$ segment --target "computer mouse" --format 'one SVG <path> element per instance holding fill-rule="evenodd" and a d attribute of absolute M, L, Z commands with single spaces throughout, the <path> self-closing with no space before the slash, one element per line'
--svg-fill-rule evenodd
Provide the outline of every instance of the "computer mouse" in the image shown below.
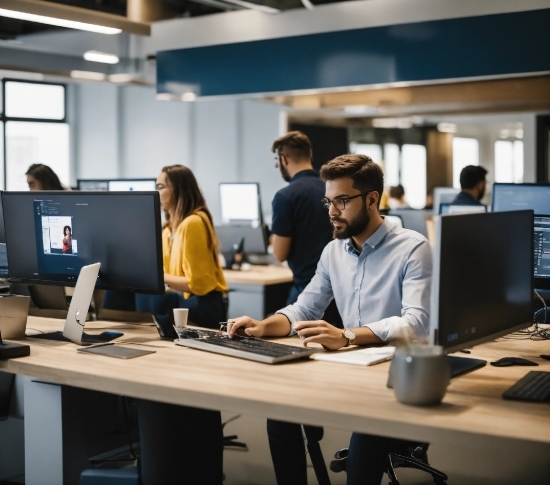
<path fill-rule="evenodd" d="M 541 358 L 546 360 L 550 360 L 550 354 L 541 354 L 540 356 Z"/>
<path fill-rule="evenodd" d="M 499 367 L 504 367 L 517 365 L 522 366 L 538 366 L 539 364 L 530 360 L 518 357 L 504 357 L 494 362 L 491 362 L 491 365 Z"/>

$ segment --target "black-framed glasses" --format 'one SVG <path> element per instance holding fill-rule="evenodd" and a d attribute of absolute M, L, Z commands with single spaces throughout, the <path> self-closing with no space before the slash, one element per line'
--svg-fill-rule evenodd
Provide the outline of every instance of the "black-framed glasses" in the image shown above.
<path fill-rule="evenodd" d="M 338 210 L 344 210 L 346 206 L 346 203 L 353 199 L 357 198 L 361 196 L 366 196 L 373 191 L 371 191 L 360 193 L 354 196 L 348 197 L 336 197 L 332 200 L 325 197 L 320 201 L 326 209 L 329 210 L 331 203 Z"/>

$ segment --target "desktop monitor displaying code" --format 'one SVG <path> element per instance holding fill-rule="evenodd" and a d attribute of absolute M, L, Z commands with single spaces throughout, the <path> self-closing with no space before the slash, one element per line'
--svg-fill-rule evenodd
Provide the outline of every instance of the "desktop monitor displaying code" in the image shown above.
<path fill-rule="evenodd" d="M 544 279 L 550 281 L 550 216 L 535 216 L 534 221 L 534 271 L 535 280 Z M 536 281 L 538 287 L 538 281 Z"/>
<path fill-rule="evenodd" d="M 2 192 L 5 219 L 7 255 L 10 266 L 10 277 L 13 282 L 62 284 L 68 286 L 74 285 L 83 266 L 99 262 L 101 266 L 97 288 L 157 293 L 164 292 L 159 192 L 85 192 L 58 191 L 54 192 Z"/>

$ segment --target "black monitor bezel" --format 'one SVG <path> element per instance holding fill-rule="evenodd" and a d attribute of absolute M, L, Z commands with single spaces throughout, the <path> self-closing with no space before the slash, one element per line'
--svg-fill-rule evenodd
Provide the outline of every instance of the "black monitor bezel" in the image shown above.
<path fill-rule="evenodd" d="M 439 321 L 440 306 L 439 295 L 440 273 L 441 243 L 442 239 L 441 235 L 442 227 L 448 217 L 440 217 L 436 222 L 436 243 L 434 247 L 433 258 L 432 287 L 430 301 L 430 343 L 434 345 L 441 345 L 447 354 L 455 352 L 494 340 L 519 330 L 526 328 L 532 324 L 532 320 L 523 322 L 496 333 L 454 345 L 446 345 L 440 342 Z M 483 213 L 458 214 L 453 217 L 486 217 L 492 214 L 501 214 L 523 212 L 534 212 L 533 211 L 500 211 L 496 213 L 487 212 Z M 534 255 L 534 230 L 531 236 L 531 255 Z M 535 283 L 533 275 L 531 278 L 531 294 L 534 295 Z M 532 276 L 534 273 L 534 257 L 532 257 L 531 272 Z"/>
<path fill-rule="evenodd" d="M 503 183 L 496 182 L 492 184 L 491 205 L 491 212 L 503 212 L 501 211 L 495 211 L 494 207 L 495 205 L 495 187 L 504 186 L 521 186 L 546 187 L 550 187 L 550 183 Z M 535 215 L 542 215 L 544 214 L 539 214 L 535 213 Z M 523 210 L 525 209 L 520 209 Z"/>
<path fill-rule="evenodd" d="M 160 210 L 160 197 L 158 191 L 84 191 L 35 191 L 43 196 L 76 195 L 80 195 L 87 193 L 96 196 L 107 196 L 116 195 L 129 196 L 130 194 L 147 195 L 152 195 L 153 197 L 155 220 L 155 226 L 157 253 L 157 264 L 158 272 L 156 276 L 157 282 L 157 290 L 123 287 L 96 283 L 95 289 L 109 290 L 134 293 L 155 294 L 157 295 L 165 293 L 164 273 L 162 251 L 162 230 Z M 62 281 L 42 279 L 26 278 L 13 278 L 10 274 L 8 281 L 12 283 L 38 284 L 58 286 L 75 287 L 77 282 Z M 28 195 L 33 193 L 28 191 L 9 191 L 10 194 L 19 195 Z M 6 233 L 6 249 L 8 261 L 8 272 L 9 270 L 9 246 L 7 242 L 8 237 Z M 3 198 L 5 191 L 0 191 L 0 197 Z M 4 204 L 2 204 L 2 212 L 4 209 Z"/>
<path fill-rule="evenodd" d="M 117 182 L 143 182 L 154 181 L 156 185 L 156 178 L 110 178 L 108 179 L 77 179 L 77 190 L 80 192 L 88 192 L 87 190 L 83 190 L 79 187 L 81 182 L 89 182 L 93 183 L 112 182 L 110 181 Z M 89 191 L 90 192 L 103 192 L 101 191 Z M 104 192 L 113 192 L 108 190 Z M 139 191 L 142 192 L 147 192 L 145 191 Z"/>

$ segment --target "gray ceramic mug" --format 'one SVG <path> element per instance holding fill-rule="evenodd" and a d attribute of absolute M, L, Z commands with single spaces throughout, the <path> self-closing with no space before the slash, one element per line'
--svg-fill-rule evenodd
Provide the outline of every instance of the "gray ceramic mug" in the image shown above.
<path fill-rule="evenodd" d="M 388 386 L 393 387 L 397 401 L 411 405 L 434 405 L 440 403 L 444 396 L 451 377 L 451 368 L 442 346 L 412 345 L 408 349 L 404 347 L 396 349 L 390 369 Z"/>

